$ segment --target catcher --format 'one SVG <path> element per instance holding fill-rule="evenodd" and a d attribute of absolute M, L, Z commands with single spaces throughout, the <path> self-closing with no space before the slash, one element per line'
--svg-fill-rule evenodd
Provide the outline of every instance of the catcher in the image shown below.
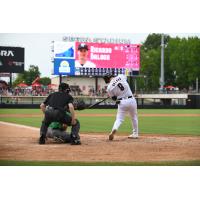
<path fill-rule="evenodd" d="M 58 122 L 53 122 L 49 125 L 46 136 L 47 139 L 50 138 L 57 142 L 62 143 L 71 143 L 72 141 L 72 139 L 71 134 L 66 131 L 67 130 L 67 126 L 66 124 L 62 124 Z M 80 136 L 79 137 L 80 139 Z"/>
<path fill-rule="evenodd" d="M 69 94 L 70 90 L 69 85 L 65 83 L 61 83 L 59 86 L 59 91 L 54 93 L 50 94 L 46 99 L 40 106 L 41 109 L 44 113 L 44 119 L 42 122 L 41 128 L 40 129 L 40 133 L 39 144 L 45 144 L 45 141 L 47 137 L 47 132 L 48 128 L 52 122 L 57 122 L 61 124 L 66 124 L 67 126 L 71 126 L 71 135 L 70 133 L 71 139 L 71 144 L 75 145 L 79 145 L 81 144 L 79 135 L 80 125 L 79 121 L 75 118 L 75 115 L 73 101 L 73 97 Z M 70 115 L 66 114 L 66 110 L 70 112 Z M 84 106 L 81 103 L 82 107 Z M 78 104 L 79 103 L 77 103 L 76 108 Z M 78 109 L 81 109 L 81 105 L 80 108 Z"/>
<path fill-rule="evenodd" d="M 74 144 L 72 138 L 73 138 L 71 134 L 68 132 L 67 131 L 67 124 L 63 124 L 58 122 L 53 122 L 49 125 L 46 136 L 48 138 L 50 138 L 57 142 L 62 143 L 71 143 L 72 145 Z M 85 103 L 82 101 L 78 101 L 74 103 L 74 105 L 75 109 L 80 110 L 84 109 L 85 107 Z M 76 136 L 79 140 L 80 138 L 79 134 L 78 133 Z M 66 115 L 70 115 L 70 113 L 68 112 L 66 112 Z"/>

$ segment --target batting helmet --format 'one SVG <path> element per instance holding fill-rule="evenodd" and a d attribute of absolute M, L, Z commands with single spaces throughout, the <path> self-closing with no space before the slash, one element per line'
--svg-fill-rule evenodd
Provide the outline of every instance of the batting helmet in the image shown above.
<path fill-rule="evenodd" d="M 103 78 L 106 84 L 109 83 L 110 83 L 111 78 L 115 76 L 109 73 L 106 73 Z"/>

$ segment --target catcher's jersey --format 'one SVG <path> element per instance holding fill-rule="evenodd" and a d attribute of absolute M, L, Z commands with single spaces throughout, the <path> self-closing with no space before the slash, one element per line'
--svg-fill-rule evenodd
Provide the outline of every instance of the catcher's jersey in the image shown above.
<path fill-rule="evenodd" d="M 120 98 L 126 98 L 130 96 L 132 96 L 132 94 L 131 90 L 127 81 L 127 77 L 124 75 L 118 75 L 118 76 L 113 78 L 109 84 L 107 88 L 107 91 L 110 97 L 117 96 L 118 100 Z"/>

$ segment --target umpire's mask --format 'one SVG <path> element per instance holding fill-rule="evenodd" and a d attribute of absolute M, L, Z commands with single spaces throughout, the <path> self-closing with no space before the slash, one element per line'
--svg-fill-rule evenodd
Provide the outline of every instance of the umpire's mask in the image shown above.
<path fill-rule="evenodd" d="M 59 86 L 59 91 L 64 92 L 65 92 L 69 93 L 71 90 L 68 84 L 66 83 L 61 83 Z"/>

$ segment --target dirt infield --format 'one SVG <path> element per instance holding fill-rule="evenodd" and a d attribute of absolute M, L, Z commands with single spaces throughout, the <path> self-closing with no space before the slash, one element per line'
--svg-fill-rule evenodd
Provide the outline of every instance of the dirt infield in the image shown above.
<path fill-rule="evenodd" d="M 173 114 L 175 113 L 169 114 L 162 113 L 160 114 L 139 114 L 139 116 L 144 117 L 200 117 L 200 114 Z M 0 114 L 0 118 L 7 117 L 14 117 L 18 118 L 31 117 L 41 117 L 44 115 L 42 114 Z M 76 114 L 78 118 L 79 116 L 84 117 L 115 117 L 116 115 L 117 114 L 112 114 L 106 113 L 102 114 L 98 113 L 97 114 L 91 113 L 90 114 L 82 113 L 77 112 Z"/>
<path fill-rule="evenodd" d="M 87 162 L 96 161 L 117 161 L 121 162 L 130 161 L 155 161 L 190 160 L 200 160 L 200 137 L 188 136 L 181 136 L 141 135 L 140 139 L 136 140 L 129 139 L 124 136 L 117 136 L 113 142 L 107 140 L 107 135 L 93 135 L 83 134 L 81 135 L 82 141 L 82 146 L 72 146 L 69 144 L 58 144 L 49 140 L 46 145 L 38 145 L 37 140 L 38 142 L 39 129 L 18 125 L 13 125 L 8 123 L 0 122 L 0 160 L 20 160 L 51 161 L 89 161 Z"/>

